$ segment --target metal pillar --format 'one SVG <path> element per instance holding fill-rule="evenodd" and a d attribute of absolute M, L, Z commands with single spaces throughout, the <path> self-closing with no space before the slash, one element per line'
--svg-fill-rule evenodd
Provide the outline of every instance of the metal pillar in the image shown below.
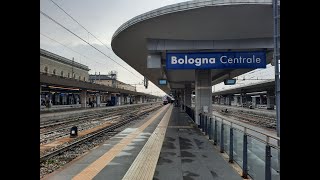
<path fill-rule="evenodd" d="M 214 123 L 215 121 L 214 126 L 214 145 L 217 145 L 217 121 L 215 117 L 215 120 Z"/>
<path fill-rule="evenodd" d="M 274 26 L 274 48 L 273 59 L 275 67 L 275 80 L 276 88 L 275 86 L 276 104 L 276 109 L 277 129 L 277 136 L 280 137 L 280 71 L 279 67 L 280 55 L 280 28 L 279 24 L 280 16 L 280 6 L 277 4 L 281 2 L 277 0 L 273 0 L 273 8 Z"/>
<path fill-rule="evenodd" d="M 207 122 L 208 116 L 205 116 L 204 121 L 204 135 L 207 135 L 208 123 L 207 125 L 208 120 Z"/>
<path fill-rule="evenodd" d="M 265 156 L 266 154 L 265 159 L 265 180 L 271 180 L 271 148 L 269 144 L 267 144 L 266 147 Z"/>
<path fill-rule="evenodd" d="M 230 143 L 229 147 L 230 145 L 229 152 L 229 162 L 232 163 L 233 163 L 233 130 L 232 125 L 231 123 L 230 130 Z"/>
<path fill-rule="evenodd" d="M 244 178 L 248 178 L 248 173 L 247 158 L 247 139 L 246 128 L 244 129 L 243 142 L 243 168 L 242 177 Z"/>
<path fill-rule="evenodd" d="M 223 121 L 222 119 L 221 124 L 220 139 L 220 152 L 223 153 L 224 151 L 224 126 Z"/>
<path fill-rule="evenodd" d="M 212 138 L 212 119 L 210 116 L 209 121 L 209 126 L 208 130 L 209 140 L 213 139 Z"/>

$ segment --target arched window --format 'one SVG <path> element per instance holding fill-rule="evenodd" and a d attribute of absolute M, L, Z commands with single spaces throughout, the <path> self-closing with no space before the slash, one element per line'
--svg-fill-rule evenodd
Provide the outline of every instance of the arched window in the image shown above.
<path fill-rule="evenodd" d="M 74 80 L 76 77 L 76 75 L 74 73 L 73 76 Z"/>
<path fill-rule="evenodd" d="M 68 78 L 70 78 L 70 73 L 68 73 Z"/>
<path fill-rule="evenodd" d="M 53 75 L 56 75 L 56 70 L 54 69 L 53 71 Z"/>
<path fill-rule="evenodd" d="M 63 71 L 61 71 L 61 77 L 63 77 Z"/>
<path fill-rule="evenodd" d="M 79 82 L 81 80 L 81 76 L 79 76 Z"/>
<path fill-rule="evenodd" d="M 83 80 L 86 81 L 85 77 L 84 76 Z"/>
<path fill-rule="evenodd" d="M 45 67 L 44 69 L 45 73 L 48 73 L 48 67 Z"/>

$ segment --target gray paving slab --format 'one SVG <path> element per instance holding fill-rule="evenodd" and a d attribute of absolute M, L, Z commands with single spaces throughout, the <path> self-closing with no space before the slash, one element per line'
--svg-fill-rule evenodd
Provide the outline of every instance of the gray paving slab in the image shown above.
<path fill-rule="evenodd" d="M 182 180 L 203 179 L 207 180 L 212 179 L 223 180 L 240 180 L 242 179 L 238 173 L 223 159 L 221 155 L 198 129 L 192 127 L 189 117 L 185 113 L 180 112 L 179 108 L 174 108 L 170 119 L 169 124 L 157 164 L 153 180 Z M 125 174 L 162 118 L 164 114 L 163 112 L 159 117 L 120 153 L 105 167 L 92 179 L 96 180 L 109 179 L 116 180 L 121 179 Z M 70 179 L 92 163 L 111 148 L 128 134 L 144 122 L 142 122 L 124 130 L 113 138 L 109 139 L 102 145 L 76 161 L 56 174 L 48 179 L 55 179 L 59 180 Z"/>
<path fill-rule="evenodd" d="M 166 111 L 160 114 L 151 125 L 141 133 L 121 152 L 99 173 L 93 179 L 111 179 L 113 180 L 122 178 L 146 142 L 164 115 Z M 53 180 L 53 179 L 62 180 L 70 179 L 79 173 L 112 148 L 116 144 L 118 143 L 130 133 L 133 132 L 158 112 L 159 110 L 155 112 L 151 113 L 144 119 L 140 121 L 125 129 L 113 137 L 109 139 L 97 148 L 94 149 L 82 157 L 72 162 L 65 167 L 50 175 L 45 177 L 44 179 L 48 179 Z"/>
<path fill-rule="evenodd" d="M 108 165 L 101 170 L 93 179 L 96 180 L 103 180 L 108 179 L 117 180 L 121 180 L 128 170 L 135 159 L 138 155 L 145 144 L 148 140 L 150 136 L 153 132 L 161 120 L 165 113 L 163 113 L 158 117 L 156 118 L 154 122 L 153 122 L 129 144 L 126 150 L 124 150 L 111 161 L 111 162 L 116 164 L 112 165 L 112 166 Z"/>
<path fill-rule="evenodd" d="M 241 176 L 223 159 L 221 155 L 213 146 L 213 145 L 197 128 L 193 128 L 192 124 L 188 116 L 178 108 L 174 108 L 171 117 L 166 133 L 165 138 L 158 161 L 154 177 L 155 180 L 166 180 L 170 179 L 189 180 L 208 180 L 212 179 L 217 180 L 242 180 Z"/>

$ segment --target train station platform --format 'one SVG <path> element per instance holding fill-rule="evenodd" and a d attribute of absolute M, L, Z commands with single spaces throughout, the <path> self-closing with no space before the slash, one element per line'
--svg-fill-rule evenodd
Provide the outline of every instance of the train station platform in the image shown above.
<path fill-rule="evenodd" d="M 185 112 L 181 112 L 179 108 L 169 104 L 150 114 L 144 119 L 135 124 L 131 127 L 124 130 L 106 141 L 100 146 L 90 151 L 59 170 L 42 178 L 45 179 L 63 180 L 68 179 L 93 179 L 97 180 L 104 179 L 111 179 L 115 180 L 120 179 L 135 179 L 139 180 L 146 179 L 164 180 L 173 179 L 207 179 L 219 179 L 238 180 L 242 179 L 240 174 L 222 157 L 220 152 L 213 145 L 194 124 L 193 122 Z"/>

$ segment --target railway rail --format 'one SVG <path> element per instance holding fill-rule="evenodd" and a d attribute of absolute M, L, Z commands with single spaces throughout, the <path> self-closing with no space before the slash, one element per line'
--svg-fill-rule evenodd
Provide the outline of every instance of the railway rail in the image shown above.
<path fill-rule="evenodd" d="M 258 126 L 263 127 L 274 129 L 276 129 L 276 122 L 275 118 L 272 118 L 272 117 L 255 114 L 248 112 L 247 112 L 240 110 L 228 110 L 228 112 L 227 112 L 224 110 L 228 108 L 215 108 L 214 110 L 217 112 L 226 116 L 233 117 L 237 118 L 238 120 L 248 122 Z"/>
<path fill-rule="evenodd" d="M 64 152 L 72 148 L 81 144 L 82 143 L 95 138 L 96 137 L 102 134 L 109 132 L 111 132 L 116 129 L 131 121 L 132 121 L 142 116 L 147 114 L 152 111 L 159 109 L 161 107 L 160 103 L 159 105 L 153 107 L 149 107 L 143 110 L 144 111 L 134 112 L 137 114 L 129 113 L 125 114 L 121 121 L 116 122 L 118 123 L 111 124 L 111 125 L 107 127 L 83 136 L 75 139 L 67 144 L 59 148 L 45 154 L 40 157 L 40 163 Z"/>

